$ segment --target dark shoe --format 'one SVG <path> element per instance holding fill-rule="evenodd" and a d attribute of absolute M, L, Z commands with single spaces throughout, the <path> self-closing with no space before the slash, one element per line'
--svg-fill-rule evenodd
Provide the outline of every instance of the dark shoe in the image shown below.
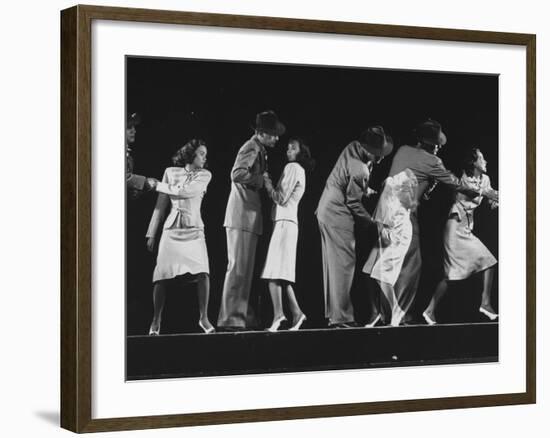
<path fill-rule="evenodd" d="M 244 327 L 232 326 L 218 326 L 218 332 L 235 332 L 246 331 L 246 328 Z"/>
<path fill-rule="evenodd" d="M 409 314 L 407 314 L 401 321 L 398 326 L 413 326 L 422 325 L 425 323 L 424 318 L 420 319 L 416 319 L 418 318 Z"/>
<path fill-rule="evenodd" d="M 360 326 L 355 322 L 345 322 L 343 323 L 334 323 L 329 325 L 330 328 L 356 328 Z"/>

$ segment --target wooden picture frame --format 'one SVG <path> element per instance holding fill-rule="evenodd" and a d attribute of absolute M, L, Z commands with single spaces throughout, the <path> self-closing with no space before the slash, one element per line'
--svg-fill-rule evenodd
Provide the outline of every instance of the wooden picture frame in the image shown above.
<path fill-rule="evenodd" d="M 61 16 L 61 426 L 76 433 L 264 421 L 372 414 L 536 403 L 536 397 L 536 164 L 535 140 L 536 82 L 535 74 L 536 35 L 432 28 L 265 17 L 88 6 L 79 6 L 62 11 Z M 284 31 L 394 38 L 511 45 L 526 47 L 526 175 L 526 307 L 526 391 L 518 393 L 405 400 L 211 412 L 117 418 L 92 418 L 92 255 L 92 158 L 91 153 L 92 131 L 92 99 L 91 82 L 92 60 L 92 24 L 93 20 L 102 20 Z"/>

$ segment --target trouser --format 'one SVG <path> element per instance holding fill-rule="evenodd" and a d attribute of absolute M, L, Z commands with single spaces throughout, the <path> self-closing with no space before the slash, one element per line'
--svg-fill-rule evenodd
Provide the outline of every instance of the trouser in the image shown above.
<path fill-rule="evenodd" d="M 383 310 L 383 306 L 379 303 L 371 302 L 371 307 L 376 308 L 383 314 L 386 322 L 394 326 L 409 322 L 413 317 L 410 312 L 416 296 L 421 272 L 421 267 L 422 263 L 420 250 L 418 221 L 415 213 L 411 214 L 412 232 L 411 241 L 406 253 L 397 278 L 393 285 L 376 279 L 390 310 L 389 317 Z M 380 254 L 380 248 L 374 248 L 371 253 L 368 260 L 365 272 L 370 273 L 376 259 Z M 374 300 L 372 294 L 370 299 Z"/>
<path fill-rule="evenodd" d="M 394 311 L 392 316 L 393 326 L 413 318 L 410 311 L 415 300 L 420 278 L 422 262 L 420 249 L 418 221 L 416 211 L 411 215 L 412 229 L 412 234 L 411 241 L 398 277 L 393 288 L 397 313 Z"/>
<path fill-rule="evenodd" d="M 410 242 L 404 255 L 384 247 L 381 241 L 372 249 L 363 269 L 365 273 L 371 275 L 372 280 L 378 284 L 387 305 L 383 305 L 377 287 L 370 291 L 369 298 L 369 303 L 373 313 L 370 317 L 375 318 L 379 312 L 384 316 L 385 322 L 395 326 L 412 321 L 413 317 L 410 312 L 416 296 L 420 277 L 422 260 L 420 250 L 418 219 L 415 211 L 410 216 L 412 230 L 410 238 Z M 399 265 L 399 257 L 403 257 L 402 263 Z M 370 283 L 371 289 L 374 283 Z"/>
<path fill-rule="evenodd" d="M 350 294 L 353 280 L 356 261 L 355 246 L 355 236 L 353 231 L 335 228 L 320 222 L 319 227 L 321 235 L 323 270 L 323 279 L 325 303 L 325 317 L 329 319 L 329 324 L 345 323 L 354 322 L 354 311 Z"/>
<path fill-rule="evenodd" d="M 246 327 L 247 315 L 249 307 L 249 299 L 251 286 L 255 263 L 255 257 L 258 235 L 247 231 L 231 228 L 226 228 L 228 263 L 224 282 L 223 291 L 218 319 L 218 327 Z"/>

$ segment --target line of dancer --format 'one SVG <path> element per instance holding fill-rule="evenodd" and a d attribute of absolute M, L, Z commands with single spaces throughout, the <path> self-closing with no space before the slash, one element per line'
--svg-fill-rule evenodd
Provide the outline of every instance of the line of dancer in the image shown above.
<path fill-rule="evenodd" d="M 461 179 L 445 168 L 437 153 L 447 140 L 439 122 L 429 119 L 415 129 L 416 145 L 401 145 L 396 153 L 373 214 L 368 213 L 364 200 L 378 193 L 368 186 L 373 167 L 393 151 L 393 141 L 382 126 L 370 126 L 344 148 L 329 175 L 315 213 L 320 230 L 325 311 L 329 326 L 337 328 L 357 327 L 350 293 L 356 264 L 355 226 L 375 227 L 378 238 L 362 269 L 377 292 L 369 302 L 372 317 L 365 327 L 405 324 L 418 287 L 421 265 L 417 206 L 436 183 L 446 184 L 454 190 L 455 200 L 449 213 L 444 235 L 444 278 L 440 281 L 423 317 L 428 325 L 436 324 L 436 309 L 450 282 L 464 279 L 478 272 L 483 272 L 483 291 L 479 311 L 493 321 L 499 316 L 491 305 L 491 289 L 496 259 L 473 233 L 473 211 L 486 197 L 492 208 L 498 207 L 498 192 L 491 187 L 482 151 L 472 148 Z M 306 175 L 313 170 L 315 162 L 307 145 L 299 138 L 290 138 L 287 148 L 287 163 L 277 184 L 273 184 L 267 165 L 268 151 L 274 147 L 287 129 L 273 111 L 264 111 L 256 115 L 253 135 L 240 147 L 231 171 L 231 188 L 224 220 L 228 260 L 216 329 L 223 331 L 241 331 L 250 328 L 252 317 L 249 301 L 258 241 L 263 232 L 262 198 L 268 198 L 272 204 L 273 229 L 261 277 L 266 280 L 273 307 L 273 319 L 267 330 L 277 332 L 285 322 L 288 330 L 299 330 L 307 319 L 299 304 L 294 291 L 298 234 L 298 208 L 306 187 Z M 153 252 L 158 243 L 158 252 L 153 275 L 153 317 L 149 331 L 150 335 L 159 335 L 168 280 L 190 273 L 196 279 L 199 302 L 199 327 L 207 334 L 216 330 L 208 317 L 210 289 L 209 262 L 200 207 L 212 175 L 205 167 L 208 150 L 204 140 L 192 139 L 177 151 L 172 160 L 174 165 L 165 170 L 162 181 L 134 174 L 130 147 L 134 141 L 139 118 L 134 114 L 128 118 L 126 130 L 127 148 L 126 180 L 131 200 L 146 192 L 157 192 L 158 197 L 147 232 L 147 248 Z M 287 298 L 290 316 L 283 313 L 283 295 Z"/>

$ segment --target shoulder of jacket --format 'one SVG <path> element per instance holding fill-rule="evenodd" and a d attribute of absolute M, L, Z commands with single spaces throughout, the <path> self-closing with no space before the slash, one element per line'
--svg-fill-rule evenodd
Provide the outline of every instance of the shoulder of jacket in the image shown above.
<path fill-rule="evenodd" d="M 292 162 L 288 162 L 285 166 L 285 168 L 292 169 L 298 171 L 299 169 L 303 169 L 302 166 L 298 163 L 294 161 Z"/>
<path fill-rule="evenodd" d="M 305 174 L 306 174 L 304 167 L 300 164 L 296 162 L 290 162 L 292 163 L 288 163 L 285 167 L 287 167 L 297 174 L 298 178 L 302 179 L 305 178 Z"/>
<path fill-rule="evenodd" d="M 414 147 L 406 144 L 402 144 L 404 145 L 400 145 L 396 150 L 395 154 L 403 153 L 408 152 L 410 153 L 417 149 L 417 148 Z"/>
<path fill-rule="evenodd" d="M 244 143 L 240 149 L 241 152 L 247 152 L 251 150 L 260 151 L 260 147 L 257 142 L 253 139 L 249 139 Z"/>

